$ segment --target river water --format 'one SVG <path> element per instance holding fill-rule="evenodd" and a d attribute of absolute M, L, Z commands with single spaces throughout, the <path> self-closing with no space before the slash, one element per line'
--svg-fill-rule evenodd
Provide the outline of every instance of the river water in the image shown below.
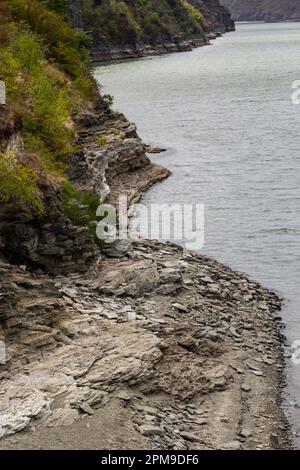
<path fill-rule="evenodd" d="M 137 123 L 139 133 L 144 141 L 169 149 L 152 159 L 168 167 L 174 175 L 154 188 L 145 196 L 144 203 L 203 203 L 205 207 L 205 240 L 203 252 L 232 267 L 247 274 L 281 294 L 285 299 L 283 315 L 289 345 L 300 338 L 300 106 L 292 103 L 292 83 L 300 78 L 300 23 L 277 23 L 273 24 L 239 24 L 235 32 L 218 39 L 210 46 L 199 48 L 193 51 L 107 65 L 95 68 L 95 76 L 103 87 L 103 91 L 114 96 L 114 108 L 125 113 L 127 117 Z M 296 434 L 300 434 L 300 366 L 287 359 L 287 387 L 284 398 Z M 297 447 L 300 443 L 296 437 Z"/>

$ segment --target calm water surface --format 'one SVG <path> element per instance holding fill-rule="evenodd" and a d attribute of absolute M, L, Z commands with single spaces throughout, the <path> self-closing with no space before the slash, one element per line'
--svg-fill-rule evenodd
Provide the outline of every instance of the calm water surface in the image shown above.
<path fill-rule="evenodd" d="M 205 243 L 203 252 L 249 275 L 281 293 L 287 301 L 283 313 L 289 344 L 300 338 L 300 106 L 293 105 L 291 99 L 293 80 L 300 80 L 300 23 L 250 24 L 238 25 L 237 31 L 215 41 L 213 45 L 188 52 L 121 63 L 96 68 L 95 73 L 105 92 L 115 96 L 115 107 L 137 123 L 140 134 L 146 142 L 168 148 L 168 152 L 153 158 L 173 171 L 173 176 L 150 191 L 143 200 L 147 203 L 174 202 L 185 203 L 196 202 L 205 203 Z M 295 424 L 295 432 L 300 433 L 300 365 L 294 365 L 288 360 L 288 388 L 286 392 L 286 402 L 295 402 L 298 406 L 290 406 L 288 411 Z"/>

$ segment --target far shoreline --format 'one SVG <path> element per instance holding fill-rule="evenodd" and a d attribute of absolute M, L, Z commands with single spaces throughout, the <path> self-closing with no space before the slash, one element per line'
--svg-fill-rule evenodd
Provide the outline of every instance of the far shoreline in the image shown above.
<path fill-rule="evenodd" d="M 251 20 L 239 21 L 235 20 L 235 25 L 254 24 L 269 24 L 288 23 L 299 23 L 300 21 L 300 17 L 299 19 L 291 20 L 272 20 L 268 21 L 258 20 Z"/>

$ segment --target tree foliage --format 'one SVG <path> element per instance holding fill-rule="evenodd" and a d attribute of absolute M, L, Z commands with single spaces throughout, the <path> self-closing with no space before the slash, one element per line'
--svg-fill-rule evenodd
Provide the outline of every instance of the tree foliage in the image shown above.
<path fill-rule="evenodd" d="M 6 152 L 4 139 L 0 140 L 1 159 L 0 168 L 0 202 L 5 203 L 11 199 L 26 207 L 29 214 L 41 214 L 42 194 L 38 188 L 40 179 L 54 180 L 57 174 L 56 182 L 63 181 L 63 173 L 70 157 L 75 150 L 75 134 L 72 121 L 73 115 L 90 100 L 94 100 L 96 93 L 96 86 L 88 71 L 88 67 L 86 47 L 89 41 L 84 33 L 72 29 L 58 13 L 47 8 L 47 2 L 35 0 L 6 0 L 5 5 L 0 0 L 0 80 L 5 81 L 7 93 L 7 103 L 11 112 L 21 124 L 21 132 L 24 143 L 23 153 L 35 156 L 18 160 L 18 153 Z M 52 7 L 63 7 L 63 2 L 51 1 Z"/>

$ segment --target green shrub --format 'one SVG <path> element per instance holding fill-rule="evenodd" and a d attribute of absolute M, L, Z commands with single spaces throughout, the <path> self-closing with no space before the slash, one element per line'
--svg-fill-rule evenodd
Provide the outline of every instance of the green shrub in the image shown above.
<path fill-rule="evenodd" d="M 47 146 L 57 158 L 61 158 L 72 153 L 72 134 L 71 130 L 67 128 L 67 123 L 71 116 L 73 109 L 73 103 L 69 96 L 67 86 L 61 86 L 58 81 L 54 78 L 42 67 L 32 76 L 29 84 L 28 93 L 30 95 L 32 108 L 31 112 L 25 115 L 23 119 L 24 130 L 39 137 Z"/>
<path fill-rule="evenodd" d="M 0 61 L 1 65 L 0 72 L 0 79 L 4 81 L 6 85 L 6 89 L 8 97 L 14 97 L 14 98 L 18 97 L 21 93 L 20 86 L 18 82 L 19 70 L 19 65 L 15 58 L 10 50 L 2 49 L 0 47 Z"/>
<path fill-rule="evenodd" d="M 99 145 L 100 146 L 102 147 L 108 144 L 108 137 L 105 135 L 100 135 L 102 136 L 97 137 L 97 141 Z"/>
<path fill-rule="evenodd" d="M 85 97 L 85 99 L 89 100 L 93 102 L 97 96 L 98 90 L 96 82 L 92 80 L 90 76 L 83 75 L 76 78 L 73 82 L 75 88 L 80 94 L 81 95 Z"/>
<path fill-rule="evenodd" d="M 0 202 L 5 203 L 12 201 L 14 201 L 18 207 L 24 211 L 28 218 L 38 215 L 40 216 L 44 214 L 45 210 L 41 198 L 41 192 L 39 188 L 36 174 L 29 168 L 28 168 L 19 162 L 14 154 L 10 153 L 2 153 L 0 156 Z"/>
<path fill-rule="evenodd" d="M 73 185 L 70 181 L 65 179 L 62 185 L 62 196 L 64 211 L 67 217 L 76 225 L 83 226 L 87 226 L 96 243 L 102 248 L 104 245 L 103 241 L 99 240 L 96 233 L 97 223 L 102 219 L 95 215 L 100 204 L 100 200 L 99 196 L 95 196 L 94 194 L 84 193 L 75 189 Z"/>
<path fill-rule="evenodd" d="M 57 184 L 62 180 L 69 156 L 75 152 L 75 135 L 72 118 L 84 103 L 95 98 L 97 88 L 87 69 L 87 50 L 88 38 L 83 32 L 74 30 L 55 12 L 64 7 L 64 2 L 57 0 L 46 1 L 30 0 L 7 0 L 6 5 L 10 10 L 12 16 L 7 15 L 4 24 L 0 23 L 0 80 L 5 80 L 7 91 L 7 99 L 10 109 L 22 124 L 21 132 L 24 142 L 24 153 L 23 157 L 1 154 L 0 166 L 0 203 L 13 201 L 27 212 L 29 218 L 40 215 L 44 212 L 39 185 L 39 179 Z M 46 4 L 55 11 L 46 10 Z M 24 166 L 23 161 L 29 162 Z M 87 206 L 91 207 L 91 200 Z"/>
<path fill-rule="evenodd" d="M 65 179 L 62 184 L 62 197 L 65 214 L 77 225 L 86 225 L 90 222 L 96 219 L 96 212 L 99 205 L 100 201 L 99 197 L 91 194 L 83 193 L 75 188 L 70 181 Z"/>
<path fill-rule="evenodd" d="M 39 67 L 41 61 L 43 57 L 43 51 L 39 42 L 34 34 L 28 31 L 25 31 L 18 35 L 12 44 L 11 49 L 12 54 L 18 65 L 21 70 L 28 73 L 34 73 L 37 67 Z"/>
<path fill-rule="evenodd" d="M 40 0 L 42 4 L 43 4 L 49 8 L 49 9 L 54 11 L 58 13 L 64 17 L 68 17 L 66 13 L 69 2 L 69 0 Z"/>
<path fill-rule="evenodd" d="M 62 158 L 69 155 L 73 150 L 72 146 L 74 135 L 68 125 L 75 110 L 75 91 L 71 92 L 68 80 L 54 68 L 49 66 L 42 60 L 43 50 L 36 36 L 28 31 L 17 34 L 9 48 L 0 49 L 0 57 L 1 65 L 0 78 L 6 82 L 8 96 L 11 101 L 21 101 L 23 107 L 22 120 L 25 133 L 33 134 L 42 141 L 55 158 Z"/>
<path fill-rule="evenodd" d="M 29 154 L 39 155 L 39 159 L 40 167 L 41 171 L 54 173 L 54 174 L 63 176 L 66 169 L 66 164 L 59 160 L 55 158 L 53 154 L 42 139 L 36 135 L 29 132 L 24 134 L 24 144 L 25 152 Z"/>
<path fill-rule="evenodd" d="M 84 32 L 72 29 L 64 19 L 57 12 L 46 9 L 38 0 L 5 0 L 16 22 L 26 26 L 31 31 L 39 36 L 45 45 L 45 53 L 47 58 L 53 61 L 67 73 L 74 78 L 80 75 L 85 68 L 88 56 L 87 49 L 90 44 L 90 39 Z"/>
<path fill-rule="evenodd" d="M 191 17 L 196 20 L 196 21 L 201 23 L 202 22 L 204 18 L 201 12 L 194 7 L 188 0 L 182 0 L 183 5 L 187 10 L 190 16 Z"/>

